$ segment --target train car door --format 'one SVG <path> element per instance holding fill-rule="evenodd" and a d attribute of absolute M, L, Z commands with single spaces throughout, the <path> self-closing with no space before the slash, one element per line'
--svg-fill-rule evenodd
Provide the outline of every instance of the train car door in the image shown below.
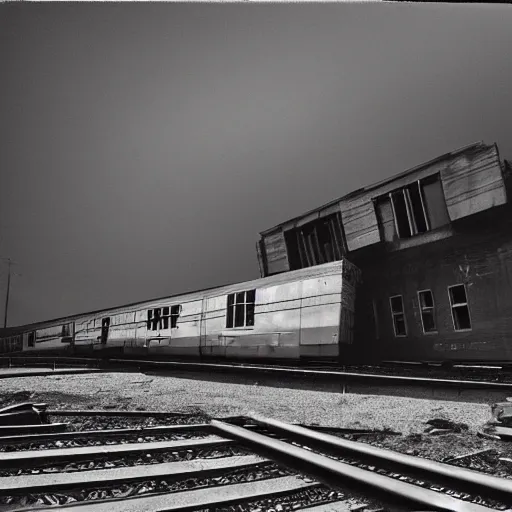
<path fill-rule="evenodd" d="M 110 322 L 110 317 L 107 317 L 102 319 L 101 332 L 101 344 L 106 344 L 107 342 L 109 332 Z"/>

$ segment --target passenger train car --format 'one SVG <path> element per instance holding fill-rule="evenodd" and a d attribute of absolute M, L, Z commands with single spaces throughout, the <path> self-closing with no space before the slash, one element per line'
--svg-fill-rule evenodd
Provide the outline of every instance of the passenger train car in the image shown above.
<path fill-rule="evenodd" d="M 48 354 L 62 353 L 73 354 L 168 358 L 175 357 L 297 360 L 303 358 L 337 358 L 341 353 L 340 347 L 352 344 L 356 287 L 360 277 L 359 269 L 345 259 L 338 261 L 245 282 L 130 305 L 22 327 L 13 336 L 0 340 L 0 351 L 4 353 Z"/>

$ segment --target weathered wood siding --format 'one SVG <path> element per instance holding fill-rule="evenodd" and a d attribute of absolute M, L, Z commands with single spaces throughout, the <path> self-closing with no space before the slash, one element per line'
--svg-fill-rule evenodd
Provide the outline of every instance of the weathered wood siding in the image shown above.
<path fill-rule="evenodd" d="M 263 240 L 265 251 L 265 255 L 267 266 L 267 273 L 270 275 L 290 270 L 287 253 L 286 245 L 283 230 L 279 229 L 274 232 L 265 236 Z"/>
<path fill-rule="evenodd" d="M 353 251 L 381 241 L 378 222 L 373 202 L 369 196 L 365 196 L 347 201 L 341 203 L 341 212 L 347 247 L 349 251 Z"/>
<path fill-rule="evenodd" d="M 263 251 L 264 251 L 263 241 L 259 240 L 256 244 L 256 250 L 260 277 L 265 277 L 268 273 L 266 267 L 266 259 Z"/>
<path fill-rule="evenodd" d="M 456 220 L 490 208 L 504 204 L 506 200 L 506 194 L 499 157 L 496 145 L 488 146 L 482 145 L 471 151 L 465 152 L 455 158 L 441 171 L 441 175 L 447 208 L 451 220 Z"/>
<path fill-rule="evenodd" d="M 396 231 L 395 224 L 391 202 L 392 201 L 388 198 L 379 201 L 376 206 L 380 223 L 382 236 L 384 241 L 388 242 L 392 242 L 396 237 Z"/>

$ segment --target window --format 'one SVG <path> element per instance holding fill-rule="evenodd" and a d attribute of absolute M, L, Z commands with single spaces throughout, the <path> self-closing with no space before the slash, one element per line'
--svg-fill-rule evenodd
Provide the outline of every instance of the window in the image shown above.
<path fill-rule="evenodd" d="M 390 297 L 390 304 L 393 322 L 395 336 L 406 336 L 407 334 L 406 322 L 405 318 L 404 309 L 403 299 L 401 295 Z"/>
<path fill-rule="evenodd" d="M 397 191 L 390 193 L 390 197 L 395 221 L 395 227 L 399 238 L 405 238 L 425 232 L 429 229 L 429 224 L 424 202 L 422 189 L 419 181 L 415 183 Z"/>
<path fill-rule="evenodd" d="M 28 333 L 28 347 L 34 347 L 35 345 L 35 331 L 33 331 Z"/>
<path fill-rule="evenodd" d="M 338 214 L 333 214 L 313 221 L 294 229 L 289 230 L 284 233 L 288 257 L 290 264 L 290 269 L 294 270 L 339 260 L 341 260 L 345 252 L 343 244 L 341 225 Z"/>
<path fill-rule="evenodd" d="M 448 287 L 450 301 L 452 313 L 453 324 L 456 331 L 469 330 L 471 329 L 471 321 L 465 286 L 464 284 Z"/>
<path fill-rule="evenodd" d="M 226 326 L 227 328 L 240 327 L 249 327 L 254 325 L 255 295 L 255 290 L 248 291 L 229 294 L 227 300 L 227 317 Z"/>
<path fill-rule="evenodd" d="M 420 309 L 422 324 L 423 332 L 424 334 L 437 332 L 436 326 L 435 311 L 434 299 L 431 290 L 424 290 L 418 292 L 419 305 Z"/>
<path fill-rule="evenodd" d="M 382 196 L 376 199 L 376 205 L 383 237 L 387 241 L 392 241 L 397 238 L 402 239 L 412 237 L 446 225 L 450 222 L 439 175 L 434 175 L 415 182 L 407 186 L 393 191 L 386 196 Z"/>
<path fill-rule="evenodd" d="M 154 331 L 164 329 L 172 328 L 177 328 L 177 321 L 181 311 L 181 305 L 176 305 L 171 307 L 155 308 L 147 311 L 147 329 Z"/>

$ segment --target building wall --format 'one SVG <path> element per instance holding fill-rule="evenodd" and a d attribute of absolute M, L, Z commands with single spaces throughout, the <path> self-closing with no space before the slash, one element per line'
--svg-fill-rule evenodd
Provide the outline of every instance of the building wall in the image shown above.
<path fill-rule="evenodd" d="M 354 255 L 352 260 L 362 271 L 363 279 L 356 308 L 356 336 L 357 356 L 372 354 L 375 359 L 426 360 L 452 359 L 457 360 L 512 359 L 512 206 L 504 205 L 457 221 L 452 224 L 453 233 L 450 237 L 415 247 L 390 252 L 390 247 L 373 247 Z M 447 286 L 465 283 L 472 325 L 471 331 L 456 332 L 454 328 Z M 437 333 L 423 334 L 417 291 L 430 289 L 434 296 Z M 408 331 L 406 337 L 395 337 L 389 300 L 393 295 L 402 295 Z"/>

